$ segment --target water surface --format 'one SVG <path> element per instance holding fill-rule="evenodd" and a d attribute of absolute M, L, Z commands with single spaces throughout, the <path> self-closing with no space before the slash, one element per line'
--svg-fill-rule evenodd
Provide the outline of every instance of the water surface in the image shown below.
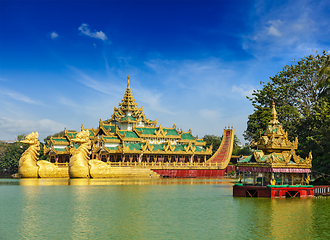
<path fill-rule="evenodd" d="M 0 179 L 0 239 L 330 239 L 330 198 L 284 199 L 249 198 L 232 198 L 232 191 L 233 181 L 226 179 L 108 179 L 104 180 L 86 179 L 78 180 L 60 179 L 24 179 L 20 180 Z"/>

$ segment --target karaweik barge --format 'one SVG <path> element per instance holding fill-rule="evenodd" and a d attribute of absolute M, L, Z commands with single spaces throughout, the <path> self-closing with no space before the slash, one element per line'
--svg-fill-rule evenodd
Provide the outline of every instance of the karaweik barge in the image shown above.
<path fill-rule="evenodd" d="M 110 119 L 100 120 L 98 128 L 86 129 L 83 124 L 80 132 L 64 130 L 64 135 L 60 137 L 51 137 L 44 147 L 44 152 L 49 155 L 49 161 L 38 161 L 38 154 L 39 148 L 38 133 L 30 133 L 23 142 L 30 145 L 29 149 L 22 155 L 19 165 L 19 173 L 21 178 L 101 178 L 126 177 L 158 177 L 181 178 L 214 178 L 221 177 L 235 169 L 234 166 L 228 166 L 232 154 L 234 137 L 234 128 L 224 129 L 222 142 L 218 150 L 212 156 L 212 146 L 207 148 L 205 142 L 197 136 L 193 136 L 190 128 L 187 132 L 180 130 L 174 125 L 170 127 L 157 126 L 157 120 L 148 120 L 143 112 L 143 107 L 139 108 L 131 90 L 128 76 L 126 90 L 118 108 L 115 107 Z"/>

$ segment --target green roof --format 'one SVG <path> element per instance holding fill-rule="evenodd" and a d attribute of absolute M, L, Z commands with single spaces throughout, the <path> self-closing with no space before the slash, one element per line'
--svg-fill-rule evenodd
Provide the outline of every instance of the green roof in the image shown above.
<path fill-rule="evenodd" d="M 188 140 L 194 140 L 193 136 L 189 133 L 182 133 L 181 138 L 181 139 Z"/>
<path fill-rule="evenodd" d="M 128 116 L 121 118 L 121 121 L 129 120 L 133 121 L 137 120 L 133 117 L 131 116 Z"/>
<path fill-rule="evenodd" d="M 130 150 L 142 150 L 141 145 L 140 143 L 125 143 L 125 146 L 129 146 Z"/>
<path fill-rule="evenodd" d="M 200 152 L 205 151 L 205 149 L 198 147 L 196 147 L 195 152 Z"/>
<path fill-rule="evenodd" d="M 55 148 L 53 149 L 60 152 L 63 152 L 67 149 L 65 148 Z"/>
<path fill-rule="evenodd" d="M 152 144 L 153 148 L 153 151 L 161 150 L 162 152 L 164 149 L 164 145 L 166 144 Z"/>
<path fill-rule="evenodd" d="M 154 135 L 156 130 L 157 131 L 159 130 L 159 126 L 158 128 L 152 128 L 148 127 L 144 128 L 139 127 L 141 128 L 135 128 L 139 131 L 143 130 L 142 131 L 142 134 L 147 135 Z M 174 136 L 179 136 L 179 135 L 175 129 L 171 129 L 171 128 L 168 129 L 164 128 L 163 131 L 168 133 L 165 135 Z"/>
<path fill-rule="evenodd" d="M 53 141 L 57 143 L 62 143 L 60 142 L 64 143 L 68 143 L 69 141 L 66 139 L 59 138 L 61 139 L 57 138 L 53 138 Z"/>
<path fill-rule="evenodd" d="M 184 146 L 186 145 L 175 145 L 175 150 L 173 151 L 184 151 Z"/>
<path fill-rule="evenodd" d="M 131 131 L 119 131 L 119 133 L 123 135 L 124 134 L 125 134 L 125 138 L 139 138 L 136 134 L 135 132 Z"/>
<path fill-rule="evenodd" d="M 77 133 L 75 132 L 76 133 L 70 132 L 68 132 L 67 135 L 73 138 L 75 138 L 75 137 Z"/>
<path fill-rule="evenodd" d="M 250 162 L 251 159 L 253 155 L 251 155 L 238 161 L 240 163 L 245 163 Z"/>
<path fill-rule="evenodd" d="M 110 128 L 110 125 L 107 125 L 103 124 L 103 128 L 107 130 Z"/>
<path fill-rule="evenodd" d="M 109 130 L 110 128 L 110 132 L 115 132 L 116 126 L 109 125 L 105 125 L 104 123 L 103 127 L 104 129 Z"/>
<path fill-rule="evenodd" d="M 142 134 L 147 135 L 154 135 L 156 128 L 135 128 L 139 131 L 143 130 L 142 131 Z"/>
<path fill-rule="evenodd" d="M 179 135 L 175 129 L 167 129 L 163 131 L 167 131 L 167 135 L 178 136 Z"/>
<path fill-rule="evenodd" d="M 103 136 L 104 139 L 118 139 L 118 137 L 114 136 Z"/>

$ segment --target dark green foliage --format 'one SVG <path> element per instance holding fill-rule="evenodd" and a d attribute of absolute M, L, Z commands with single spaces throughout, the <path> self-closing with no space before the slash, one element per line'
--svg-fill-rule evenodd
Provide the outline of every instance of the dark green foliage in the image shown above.
<path fill-rule="evenodd" d="M 17 141 L 20 142 L 22 140 L 24 140 L 26 135 L 25 134 L 21 134 L 17 136 Z"/>
<path fill-rule="evenodd" d="M 274 76 L 270 78 L 268 82 L 261 82 L 262 88 L 259 90 L 255 90 L 252 97 L 248 98 L 256 110 L 249 117 L 247 125 L 247 129 L 244 134 L 245 139 L 257 141 L 260 136 L 260 131 L 264 131 L 271 117 L 271 104 L 274 99 L 278 116 L 278 120 L 282 123 L 284 128 L 288 133 L 290 140 L 293 140 L 295 136 L 298 136 L 299 144 L 298 154 L 305 158 L 311 150 L 313 157 L 313 169 L 324 172 L 330 172 L 330 110 L 329 106 L 330 94 L 330 73 L 328 70 L 330 63 L 330 54 L 323 50 L 324 53 L 307 56 L 289 66 L 284 66 L 283 70 Z"/>
<path fill-rule="evenodd" d="M 13 174 L 18 172 L 18 170 L 19 160 L 21 156 L 28 147 L 28 144 L 17 142 L 13 144 L 0 143 L 0 172 L 4 173 Z M 48 155 L 44 155 L 44 149 L 43 144 L 40 144 L 39 160 L 47 160 L 47 162 L 49 157 Z M 24 139 L 25 135 L 18 135 L 24 137 L 19 139 Z"/>
<path fill-rule="evenodd" d="M 232 153 L 233 156 L 248 156 L 252 154 L 253 153 L 250 147 L 249 146 L 245 146 L 243 147 L 241 149 L 241 147 L 234 149 Z"/>
<path fill-rule="evenodd" d="M 39 155 L 40 153 L 39 158 L 39 160 L 44 160 L 48 161 L 49 159 L 49 155 L 45 155 L 44 152 L 44 145 L 40 143 L 40 150 Z"/>
<path fill-rule="evenodd" d="M 210 147 L 211 145 L 213 146 L 212 151 L 212 155 L 216 152 L 220 145 L 222 140 L 222 136 L 220 137 L 221 136 L 211 135 L 205 135 L 203 138 L 203 139 L 206 143 L 206 147 Z"/>
<path fill-rule="evenodd" d="M 315 180 L 310 182 L 311 185 L 316 185 L 314 186 L 321 185 L 330 185 L 330 177 L 328 176 L 324 176 L 320 177 L 316 179 Z"/>
<path fill-rule="evenodd" d="M 28 146 L 29 145 L 18 142 L 17 142 L 13 144 L 6 144 L 6 150 L 4 155 L 0 157 L 0 171 L 2 172 L 6 172 L 12 174 L 17 173 L 18 171 L 18 163 L 20 158 L 22 154 L 28 147 Z"/>

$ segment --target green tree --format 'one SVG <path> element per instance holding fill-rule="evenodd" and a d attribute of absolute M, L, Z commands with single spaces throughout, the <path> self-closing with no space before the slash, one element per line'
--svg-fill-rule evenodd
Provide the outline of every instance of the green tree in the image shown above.
<path fill-rule="evenodd" d="M 17 136 L 18 143 L 17 141 L 13 144 L 7 144 L 3 142 L 0 143 L 0 172 L 4 172 L 12 174 L 17 173 L 18 171 L 19 160 L 21 156 L 28 147 L 28 144 L 22 143 L 18 141 L 24 140 L 26 135 L 22 134 Z M 48 160 L 49 156 L 48 155 L 44 155 L 44 148 L 43 144 L 40 143 L 39 161 L 40 160 Z"/>
<path fill-rule="evenodd" d="M 212 144 L 212 155 L 216 152 L 220 145 L 222 140 L 222 136 L 210 135 L 205 135 L 203 138 L 203 139 L 206 143 L 206 147 L 210 147 Z"/>
<path fill-rule="evenodd" d="M 39 160 L 44 160 L 49 161 L 49 155 L 45 155 L 44 152 L 44 146 L 41 142 L 40 145 L 40 149 L 39 156 Z"/>
<path fill-rule="evenodd" d="M 19 142 L 23 140 L 24 140 L 26 135 L 25 134 L 21 134 L 17 136 L 17 141 Z"/>
<path fill-rule="evenodd" d="M 313 169 L 325 173 L 330 173 L 330 104 L 327 100 L 323 99 L 314 107 L 313 113 L 301 121 L 297 124 L 298 128 L 299 136 L 300 147 L 298 153 L 303 156 L 307 155 L 309 151 L 312 151 L 313 157 Z"/>
<path fill-rule="evenodd" d="M 29 145 L 18 142 L 17 142 L 13 144 L 7 144 L 6 151 L 4 155 L 0 157 L 0 171 L 3 172 L 7 172 L 11 174 L 17 173 L 18 171 L 18 163 L 21 156 L 28 147 L 28 146 Z"/>
<path fill-rule="evenodd" d="M 323 51 L 323 53 L 308 56 L 296 61 L 291 65 L 284 66 L 282 70 L 266 82 L 261 82 L 262 88 L 253 92 L 252 97 L 248 97 L 255 109 L 253 113 L 248 117 L 247 128 L 244 134 L 244 138 L 250 141 L 259 139 L 261 132 L 265 130 L 268 123 L 271 117 L 271 104 L 274 99 L 279 120 L 283 125 L 284 129 L 288 131 L 289 137 L 291 140 L 297 135 L 299 139 L 299 154 L 304 158 L 311 150 L 314 158 L 313 163 L 313 169 L 320 169 L 328 164 L 324 157 L 330 151 L 328 144 L 330 139 L 328 138 L 330 125 L 328 110 L 330 95 L 330 75 L 325 69 L 329 67 L 330 55 L 327 51 Z"/>
<path fill-rule="evenodd" d="M 252 154 L 253 152 L 250 147 L 249 145 L 245 145 L 247 146 L 240 147 L 233 150 L 232 155 L 235 156 L 239 156 L 243 155 L 244 156 L 248 156 Z"/>

